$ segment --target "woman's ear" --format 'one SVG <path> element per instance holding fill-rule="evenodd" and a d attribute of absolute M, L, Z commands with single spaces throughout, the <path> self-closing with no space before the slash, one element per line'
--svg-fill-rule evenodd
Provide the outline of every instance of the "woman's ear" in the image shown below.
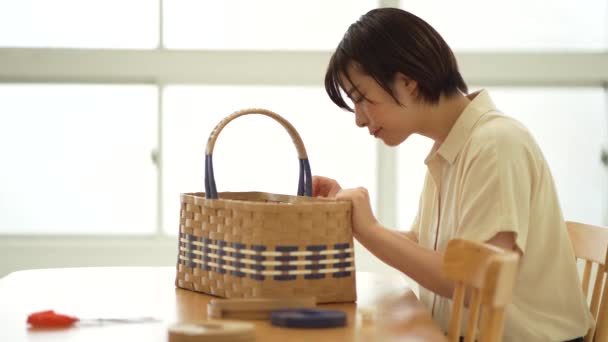
<path fill-rule="evenodd" d="M 397 94 L 401 95 L 405 95 L 409 97 L 415 97 L 417 90 L 417 82 L 414 80 L 399 72 L 395 76 L 395 85 Z"/>

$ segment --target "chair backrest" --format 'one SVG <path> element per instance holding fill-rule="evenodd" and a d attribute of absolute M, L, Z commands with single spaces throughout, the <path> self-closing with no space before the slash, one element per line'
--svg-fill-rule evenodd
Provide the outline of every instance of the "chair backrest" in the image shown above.
<path fill-rule="evenodd" d="M 445 275 L 455 282 L 452 307 L 448 330 L 448 340 L 453 341 L 459 341 L 461 334 L 461 323 L 464 310 L 463 306 L 468 293 L 468 315 L 464 341 L 501 341 L 503 329 L 505 307 L 510 303 L 518 265 L 519 255 L 488 244 L 460 239 L 449 240 L 444 259 L 443 269 Z M 479 336 L 477 330 L 479 319 Z"/>
<path fill-rule="evenodd" d="M 599 311 L 596 317 L 595 336 L 595 341 L 608 341 L 608 286 L 604 286 L 604 289 L 602 295 L 601 304 L 599 308 Z M 604 278 L 608 277 L 608 269 L 604 268 L 604 272 L 603 276 Z M 604 265 L 608 265 L 608 247 L 607 250 L 606 257 Z M 590 342 L 594 336 L 588 337 L 590 334 L 584 338 L 589 338 Z"/>
<path fill-rule="evenodd" d="M 590 342 L 594 340 L 594 334 L 601 329 L 608 329 L 606 321 L 608 314 L 604 313 L 608 308 L 608 304 L 604 305 L 603 302 L 608 300 L 606 295 L 602 295 L 602 290 L 606 275 L 606 271 L 608 243 L 608 228 L 575 222 L 566 222 L 576 258 L 585 262 L 582 280 L 582 289 L 585 296 L 589 301 L 589 287 L 592 276 L 595 280 L 591 294 L 590 310 L 597 323 L 595 327 L 590 329 L 585 337 L 585 342 Z M 604 339 L 596 339 L 596 341 L 608 341 L 608 333 Z M 595 272 L 592 272 L 595 264 Z M 604 317 L 603 322 L 600 318 Z"/>

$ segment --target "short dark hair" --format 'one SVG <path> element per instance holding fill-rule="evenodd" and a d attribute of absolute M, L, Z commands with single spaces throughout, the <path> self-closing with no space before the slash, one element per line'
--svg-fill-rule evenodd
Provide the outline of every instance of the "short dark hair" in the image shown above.
<path fill-rule="evenodd" d="M 399 103 L 392 88 L 395 76 L 399 72 L 416 81 L 418 85 L 418 99 L 433 104 L 437 103 L 441 95 L 451 96 L 459 91 L 467 94 L 468 88 L 459 71 L 456 59 L 451 49 L 438 32 L 422 19 L 406 11 L 395 8 L 380 8 L 369 11 L 349 27 L 329 62 L 325 77 L 325 85 L 326 91 L 333 102 L 340 107 L 352 111 L 345 101 L 339 89 L 344 87 L 340 81 L 340 73 L 351 81 L 346 69 L 352 63 L 356 63 L 364 72 L 370 76 Z"/>

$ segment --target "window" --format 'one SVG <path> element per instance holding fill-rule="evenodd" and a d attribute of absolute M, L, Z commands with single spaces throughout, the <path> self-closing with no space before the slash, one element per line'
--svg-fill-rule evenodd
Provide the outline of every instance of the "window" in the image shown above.
<path fill-rule="evenodd" d="M 111 240 L 123 242 L 124 234 L 141 235 L 126 243 L 147 242 L 137 251 L 164 249 L 164 255 L 173 255 L 173 236 L 177 231 L 179 193 L 203 190 L 204 145 L 211 130 L 224 116 L 244 107 L 265 107 L 287 117 L 300 132 L 308 151 L 313 173 L 337 178 L 344 187 L 366 186 L 370 191 L 375 212 L 383 224 L 407 230 L 416 211 L 425 170 L 423 161 L 433 142 L 423 137 L 413 137 L 397 149 L 378 148 L 379 143 L 354 125 L 352 114 L 342 111 L 330 102 L 323 90 L 323 75 L 330 55 L 350 24 L 370 9 L 380 6 L 401 7 L 417 14 L 436 27 L 454 49 L 468 83 L 505 85 L 490 89 L 498 105 L 530 127 L 544 149 L 555 176 L 565 213 L 569 217 L 606 225 L 606 170 L 598 164 L 599 145 L 605 141 L 606 92 L 600 89 L 608 80 L 604 65 L 608 43 L 608 4 L 605 0 L 573 1 L 522 0 L 510 1 L 466 0 L 456 3 L 434 0 L 349 0 L 296 2 L 273 0 L 200 1 L 188 0 L 75 1 L 0 0 L 0 235 L 114 235 L 105 239 L 88 238 L 102 251 L 112 250 Z M 213 155 L 218 190 L 294 193 L 298 175 L 295 151 L 286 133 L 268 118 L 249 116 L 233 121 L 220 136 Z M 378 271 L 386 267 L 357 245 L 357 264 L 360 269 Z M 0 238 L 0 251 L 7 243 L 27 256 L 39 252 L 27 244 L 29 237 Z M 40 258 L 39 264 L 22 264 L 20 268 L 43 267 L 67 264 L 62 259 Z M 137 265 L 151 257 L 144 252 L 124 262 Z M 65 255 L 82 253 L 65 242 Z M 574 191 L 584 191 L 589 201 L 578 201 Z M 543 122 L 549 115 L 555 116 L 549 131 Z M 39 239 L 55 249 L 53 236 Z M 0 263 L 0 274 L 15 269 Z M 510 70 L 534 70 L 533 75 Z M 546 58 L 551 71 L 542 67 Z M 585 108 L 574 105 L 587 100 Z M 576 125 L 576 133 L 565 129 Z"/>
<path fill-rule="evenodd" d="M 451 47 L 457 50 L 472 50 L 476 51 L 491 50 L 511 51 L 516 50 L 537 51 L 560 50 L 605 50 L 608 46 L 608 3 L 604 0 L 590 0 L 583 2 L 564 0 L 518 0 L 504 1 L 466 0 L 457 2 L 436 0 L 414 1 L 404 0 L 400 2 L 402 8 L 419 16 L 428 22 L 441 34 Z"/>
<path fill-rule="evenodd" d="M 349 25 L 360 16 L 378 5 L 376 0 L 336 0 L 332 1 L 314 0 L 299 2 L 276 0 L 240 0 L 209 2 L 193 0 L 174 0 L 165 2 L 165 24 L 166 32 L 165 43 L 168 48 L 187 49 L 242 49 L 265 50 L 327 50 L 335 48 Z"/>
<path fill-rule="evenodd" d="M 54 85 L 22 85 L 6 84 L 0 86 L 0 187 L 0 234 L 150 234 L 156 230 L 156 169 L 150 157 L 157 145 L 156 108 L 156 88 L 149 86 Z"/>
<path fill-rule="evenodd" d="M 76 0 L 55 0 L 51 1 L 39 0 L 0 1 L 0 47 L 39 47 L 100 48 L 153 48 L 157 46 L 159 36 L 158 21 L 159 4 L 158 0 L 131 0 L 127 1 L 113 0 L 80 1 Z"/>

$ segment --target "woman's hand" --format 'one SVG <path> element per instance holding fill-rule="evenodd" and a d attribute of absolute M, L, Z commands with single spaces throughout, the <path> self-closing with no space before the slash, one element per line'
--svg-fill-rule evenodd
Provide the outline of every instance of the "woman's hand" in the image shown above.
<path fill-rule="evenodd" d="M 352 218 L 353 232 L 356 236 L 361 234 L 361 233 L 370 231 L 378 226 L 378 222 L 373 213 L 371 208 L 369 195 L 367 189 L 360 187 L 359 188 L 340 190 L 335 197 L 338 200 L 350 200 L 352 203 Z"/>
<path fill-rule="evenodd" d="M 313 197 L 327 197 L 331 198 L 335 197 L 337 193 L 342 189 L 336 180 L 330 178 L 319 176 L 313 176 L 312 181 L 312 185 Z"/>
<path fill-rule="evenodd" d="M 369 195 L 367 189 L 362 187 L 342 190 L 340 186 L 336 180 L 330 178 L 319 176 L 313 176 L 312 180 L 313 196 L 318 197 L 323 197 L 334 198 L 338 200 L 346 200 L 352 202 L 352 215 L 353 233 L 357 234 L 374 228 L 378 223 L 371 209 Z"/>

